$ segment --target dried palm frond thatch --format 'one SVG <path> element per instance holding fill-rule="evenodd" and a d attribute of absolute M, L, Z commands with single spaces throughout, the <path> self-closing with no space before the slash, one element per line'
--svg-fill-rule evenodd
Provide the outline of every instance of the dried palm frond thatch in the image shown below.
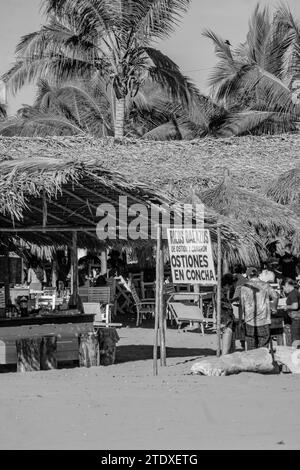
<path fill-rule="evenodd" d="M 267 191 L 267 196 L 277 202 L 286 205 L 294 205 L 293 209 L 295 210 L 299 204 L 300 200 L 300 167 L 290 169 L 281 175 L 274 181 L 270 185 Z"/>
<path fill-rule="evenodd" d="M 275 237 L 283 234 L 290 235 L 300 231 L 300 220 L 292 210 L 267 198 L 266 196 L 244 189 L 238 188 L 227 174 L 222 182 L 213 188 L 207 189 L 199 193 L 199 197 L 207 206 L 212 208 L 222 215 L 242 221 L 248 224 L 256 230 L 258 234 L 263 234 L 268 233 L 269 238 L 271 236 Z"/>
<path fill-rule="evenodd" d="M 287 163 L 286 155 L 289 155 L 289 165 L 294 165 L 300 151 L 300 138 L 288 136 L 264 137 L 214 140 L 210 139 L 185 142 L 152 142 L 125 139 L 122 143 L 109 138 L 101 139 L 76 137 L 72 138 L 0 138 L 0 216 L 11 219 L 12 226 L 41 224 L 42 195 L 48 200 L 48 215 L 53 223 L 59 219 L 74 225 L 84 225 L 83 218 L 90 219 L 95 223 L 95 206 L 106 199 L 115 200 L 121 194 L 144 203 L 164 201 L 174 203 L 187 194 L 191 185 L 196 185 L 198 191 L 215 186 L 224 172 L 225 167 L 230 166 L 233 175 L 232 179 L 238 190 L 244 192 L 240 199 L 230 202 L 241 207 L 238 218 L 222 210 L 222 191 L 218 190 L 221 203 L 205 211 L 205 222 L 214 224 L 218 222 L 222 224 L 223 254 L 231 263 L 257 264 L 264 255 L 263 244 L 245 216 L 251 211 L 251 219 L 255 228 L 258 218 L 262 227 L 279 231 L 283 229 L 294 231 L 298 223 L 291 212 L 278 212 L 281 207 L 263 197 L 242 189 L 245 185 L 262 193 L 264 185 L 271 180 L 276 171 L 279 175 Z M 60 246 L 70 243 L 70 234 L 57 232 L 21 233 L 20 237 L 38 246 L 54 244 Z M 103 247 L 104 243 L 83 232 L 78 237 L 79 247 Z M 177 194 L 168 194 L 166 187 L 171 183 L 177 187 Z M 109 240 L 106 244 L 124 246 L 124 240 Z M 97 189 L 100 198 L 92 197 L 91 188 Z M 216 244 L 216 228 L 211 230 L 213 243 Z M 55 203 L 61 205 L 66 210 L 55 208 Z M 143 240 L 136 242 L 141 245 L 149 243 Z"/>
<path fill-rule="evenodd" d="M 15 159 L 22 159 L 38 157 L 57 158 L 82 162 L 90 162 L 94 160 L 98 165 L 102 164 L 104 169 L 119 171 L 130 182 L 139 181 L 159 185 L 166 184 L 170 181 L 179 183 L 183 180 L 194 179 L 204 179 L 204 187 L 216 184 L 223 176 L 225 168 L 231 168 L 232 178 L 238 186 L 261 191 L 267 187 L 273 180 L 287 170 L 295 168 L 300 161 L 300 135 L 291 135 L 269 136 L 265 135 L 218 139 L 207 138 L 189 141 L 178 141 L 158 142 L 143 140 L 126 139 L 122 142 L 118 142 L 111 138 L 98 139 L 90 137 L 64 137 L 34 138 L 18 137 L 14 138 L 0 137 L 0 160 Z"/>

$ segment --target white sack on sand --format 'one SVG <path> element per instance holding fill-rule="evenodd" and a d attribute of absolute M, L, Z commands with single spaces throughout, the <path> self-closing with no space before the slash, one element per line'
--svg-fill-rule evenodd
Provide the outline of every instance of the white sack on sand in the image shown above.
<path fill-rule="evenodd" d="M 298 349 L 288 346 L 277 346 L 275 351 L 274 356 L 275 359 L 278 363 L 286 365 L 292 373 L 300 373 L 300 349 Z"/>
<path fill-rule="evenodd" d="M 271 354 L 267 348 L 259 348 L 249 351 L 237 352 L 219 357 L 208 357 L 200 360 L 192 366 L 191 371 L 194 374 L 200 374 L 210 376 L 219 376 L 235 374 L 242 372 L 247 372 L 270 373 L 275 371 L 275 369 Z"/>

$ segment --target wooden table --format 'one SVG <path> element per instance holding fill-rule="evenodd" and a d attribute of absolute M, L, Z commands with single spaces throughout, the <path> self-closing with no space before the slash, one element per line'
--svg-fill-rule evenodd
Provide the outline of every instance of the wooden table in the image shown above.
<path fill-rule="evenodd" d="M 93 326 L 94 315 L 82 314 L 69 314 L 67 312 L 48 315 L 38 316 L 31 316 L 24 318 L 0 318 L 0 365 L 5 364 L 13 364 L 17 363 L 16 340 L 27 337 L 39 337 L 49 335 L 53 335 L 57 336 L 57 361 L 73 361 L 78 360 L 78 338 L 79 334 L 94 331 Z"/>

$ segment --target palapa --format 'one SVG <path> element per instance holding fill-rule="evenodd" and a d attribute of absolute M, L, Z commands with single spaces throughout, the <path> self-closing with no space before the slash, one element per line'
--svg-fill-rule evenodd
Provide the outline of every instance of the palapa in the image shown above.
<path fill-rule="evenodd" d="M 284 235 L 291 236 L 300 231 L 300 220 L 294 212 L 285 206 L 277 203 L 262 194 L 238 187 L 227 172 L 222 182 L 213 188 L 207 189 L 199 193 L 199 197 L 207 206 L 212 208 L 222 215 L 236 219 L 248 224 L 255 229 L 257 233 L 263 236 L 267 234 L 269 239 Z"/>
<path fill-rule="evenodd" d="M 128 140 L 117 142 L 112 139 L 98 139 L 85 137 L 27 138 L 0 138 L 0 210 L 2 226 L 21 227 L 37 224 L 41 225 L 43 209 L 43 194 L 47 201 L 47 225 L 85 226 L 96 227 L 96 208 L 101 202 L 116 201 L 119 195 L 128 195 L 129 202 L 158 203 L 162 201 L 175 202 L 176 198 L 166 197 L 165 187 L 171 182 L 183 193 L 192 184 L 196 184 L 198 190 L 216 185 L 223 173 L 224 167 L 229 165 L 233 170 L 233 179 L 240 188 L 246 185 L 261 191 L 265 183 L 269 181 L 276 171 L 281 174 L 284 157 L 294 149 L 288 165 L 294 165 L 299 153 L 300 139 L 289 136 L 274 138 L 264 137 L 213 139 L 184 142 L 160 142 Z M 223 252 L 231 262 L 258 263 L 264 252 L 261 241 L 246 224 L 225 215 L 219 216 L 221 212 L 217 206 L 215 211 L 205 211 L 205 221 L 210 224 L 221 220 L 223 237 Z M 48 232 L 14 234 L 15 239 L 19 237 L 37 245 L 65 245 L 71 241 L 68 233 Z M 102 245 L 96 236 L 82 232 L 78 238 L 78 245 L 82 247 L 94 247 Z M 216 243 L 216 230 L 212 229 L 212 240 Z M 123 245 L 128 241 L 116 240 L 115 244 Z M 292 231 L 295 227 L 293 221 L 289 225 Z"/>
<path fill-rule="evenodd" d="M 291 206 L 295 210 L 300 204 L 300 167 L 296 167 L 286 171 L 275 180 L 271 183 L 266 193 L 268 197 L 279 203 Z"/>

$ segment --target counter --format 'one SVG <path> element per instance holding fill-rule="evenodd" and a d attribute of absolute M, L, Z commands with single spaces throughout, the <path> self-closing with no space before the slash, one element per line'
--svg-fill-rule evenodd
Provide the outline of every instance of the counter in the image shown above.
<path fill-rule="evenodd" d="M 82 333 L 86 333 L 93 330 L 94 315 L 90 314 L 70 314 L 64 313 L 60 313 L 48 315 L 42 315 L 20 318 L 0 318 L 0 364 L 13 364 L 17 362 L 16 341 L 18 339 L 33 336 L 38 336 L 53 335 L 57 336 L 57 361 L 78 361 L 78 336 Z"/>

